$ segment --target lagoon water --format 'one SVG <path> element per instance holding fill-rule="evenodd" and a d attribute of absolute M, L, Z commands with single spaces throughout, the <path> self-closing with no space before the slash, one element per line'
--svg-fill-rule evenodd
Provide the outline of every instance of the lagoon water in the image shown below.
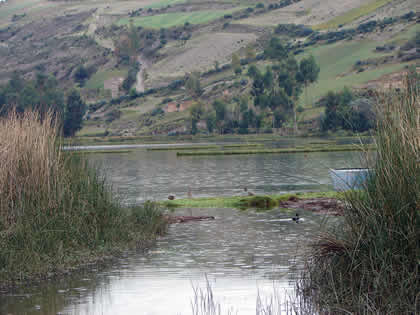
<path fill-rule="evenodd" d="M 298 225 L 289 219 L 295 214 L 279 209 L 262 212 L 252 210 L 242 211 L 234 209 L 178 209 L 179 214 L 198 215 L 214 215 L 216 220 L 171 225 L 167 234 L 159 239 L 154 247 L 144 252 L 129 252 L 108 267 L 90 270 L 67 278 L 17 290 L 9 294 L 0 294 L 0 314 L 120 314 L 163 315 L 192 314 L 191 303 L 194 299 L 194 288 L 205 290 L 206 276 L 213 289 L 215 300 L 221 303 L 223 315 L 230 309 L 235 314 L 255 314 L 257 294 L 267 299 L 276 291 L 279 298 L 285 301 L 293 292 L 294 282 L 301 264 L 299 258 L 306 244 L 327 219 L 324 215 L 316 214 L 303 210 L 299 213 L 306 219 Z M 130 153 L 89 155 L 90 160 L 101 165 L 114 189 L 126 204 L 140 203 L 147 199 L 164 200 L 170 193 L 179 198 L 186 197 L 189 189 L 194 197 L 228 195 L 244 195 L 244 186 L 257 194 L 328 190 L 332 188 L 328 172 L 329 168 L 360 167 L 360 158 L 358 152 L 346 152 L 221 156 L 177 157 L 175 151 L 149 151 L 142 149 Z"/>

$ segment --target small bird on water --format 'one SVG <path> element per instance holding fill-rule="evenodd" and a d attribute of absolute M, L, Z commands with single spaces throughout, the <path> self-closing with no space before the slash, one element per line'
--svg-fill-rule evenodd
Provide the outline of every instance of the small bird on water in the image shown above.
<path fill-rule="evenodd" d="M 300 218 L 298 213 L 296 213 L 296 216 L 291 219 L 297 223 L 299 223 Z"/>
<path fill-rule="evenodd" d="M 250 190 L 249 192 L 247 187 L 244 187 L 244 191 L 247 192 L 248 196 L 254 196 L 254 192 L 253 194 Z"/>
<path fill-rule="evenodd" d="M 175 198 L 175 196 L 173 195 L 169 195 L 168 198 L 170 200 L 174 200 Z"/>

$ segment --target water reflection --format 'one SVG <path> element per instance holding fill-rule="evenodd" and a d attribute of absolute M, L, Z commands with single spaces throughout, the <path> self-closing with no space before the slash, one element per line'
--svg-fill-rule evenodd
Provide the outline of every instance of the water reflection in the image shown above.
<path fill-rule="evenodd" d="M 289 219 L 295 214 L 276 209 L 267 212 L 241 211 L 233 209 L 181 209 L 179 214 L 196 215 L 215 215 L 215 220 L 172 225 L 167 235 L 158 240 L 157 246 L 145 253 L 132 253 L 121 258 L 110 267 L 29 288 L 22 288 L 11 294 L 0 296 L 0 314 L 157 314 L 161 315 L 191 314 L 190 302 L 193 297 L 192 284 L 204 286 L 204 275 L 207 274 L 214 288 L 215 295 L 226 308 L 234 308 L 240 314 L 255 314 L 255 305 L 258 289 L 262 295 L 270 295 L 274 280 L 284 296 L 284 290 L 294 287 L 290 280 L 296 273 L 291 268 L 292 263 L 299 260 L 301 249 L 319 227 L 324 216 L 301 211 L 304 221 L 298 225 Z M 196 196 L 243 194 L 242 188 L 246 186 L 258 193 L 277 193 L 293 190 L 299 191 L 329 188 L 328 168 L 360 166 L 358 154 L 346 152 L 302 154 L 293 154 L 176 158 L 174 152 L 156 152 L 139 151 L 128 154 L 92 155 L 91 160 L 103 164 L 113 185 L 130 203 L 142 201 L 146 196 L 164 200 L 169 193 L 176 193 L 178 197 L 186 196 L 188 186 Z"/>
<path fill-rule="evenodd" d="M 90 158 L 104 167 L 116 190 L 122 195 L 122 199 L 129 203 L 134 203 L 149 199 L 163 200 L 170 194 L 174 194 L 179 198 L 186 198 L 189 188 L 194 197 L 215 196 L 223 195 L 227 196 L 240 194 L 245 186 L 257 193 L 263 194 L 282 193 L 290 191 L 324 190 L 332 188 L 327 169 L 341 167 L 355 167 L 360 166 L 359 154 L 354 152 L 338 152 L 302 154 L 282 154 L 221 156 L 177 157 L 175 152 L 170 151 L 164 152 L 136 151 L 125 155 L 107 154 L 95 154 Z"/>

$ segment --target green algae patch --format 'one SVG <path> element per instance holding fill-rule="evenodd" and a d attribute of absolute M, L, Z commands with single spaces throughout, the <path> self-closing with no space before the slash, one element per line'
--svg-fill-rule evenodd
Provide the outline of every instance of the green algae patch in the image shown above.
<path fill-rule="evenodd" d="M 162 147 L 148 148 L 147 151 L 173 151 L 192 150 L 205 150 L 216 149 L 220 149 L 221 147 L 217 145 L 203 145 L 199 146 L 180 146 Z"/>
<path fill-rule="evenodd" d="M 304 153 L 327 152 L 354 151 L 362 151 L 368 148 L 372 149 L 374 146 L 363 146 L 351 144 L 352 145 L 335 145 L 337 146 L 330 145 L 320 146 L 287 148 L 275 149 L 267 149 L 245 150 L 236 150 L 204 151 L 195 151 L 177 152 L 177 156 L 194 156 L 217 155 L 235 155 L 258 154 L 273 154 L 296 153 Z"/>
<path fill-rule="evenodd" d="M 292 198 L 304 199 L 321 198 L 334 198 L 338 199 L 341 198 L 342 194 L 334 191 L 328 191 L 326 192 L 316 192 L 294 193 L 270 195 L 242 196 L 212 197 L 178 199 L 170 201 L 161 202 L 162 205 L 171 208 L 181 207 L 184 208 L 237 208 L 241 209 L 248 208 L 265 208 L 270 209 L 279 206 L 280 202 L 289 200 Z"/>

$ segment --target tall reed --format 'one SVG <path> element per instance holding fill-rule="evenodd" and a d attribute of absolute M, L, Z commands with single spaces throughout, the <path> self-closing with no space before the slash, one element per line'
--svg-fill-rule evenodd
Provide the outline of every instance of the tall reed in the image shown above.
<path fill-rule="evenodd" d="M 309 297 L 319 307 L 320 313 L 343 314 L 420 314 L 420 152 L 420 114 L 418 74 L 412 72 L 407 77 L 404 91 L 386 94 L 380 97 L 376 134 L 376 144 L 377 154 L 372 165 L 368 165 L 372 171 L 365 187 L 360 191 L 350 191 L 345 196 L 346 207 L 342 224 L 335 229 L 322 234 L 314 244 L 301 285 L 301 293 Z"/>
<path fill-rule="evenodd" d="M 155 233 L 164 228 L 161 214 L 154 204 L 148 204 L 143 207 L 122 208 L 112 195 L 111 191 L 97 169 L 93 168 L 79 155 L 65 154 L 60 150 L 57 124 L 51 114 L 41 118 L 36 112 L 27 112 L 20 116 L 12 114 L 0 122 L 0 279 L 22 279 L 28 276 L 40 275 L 94 258 L 98 252 L 117 247 L 125 248 L 127 244 L 134 244 L 152 238 Z"/>

